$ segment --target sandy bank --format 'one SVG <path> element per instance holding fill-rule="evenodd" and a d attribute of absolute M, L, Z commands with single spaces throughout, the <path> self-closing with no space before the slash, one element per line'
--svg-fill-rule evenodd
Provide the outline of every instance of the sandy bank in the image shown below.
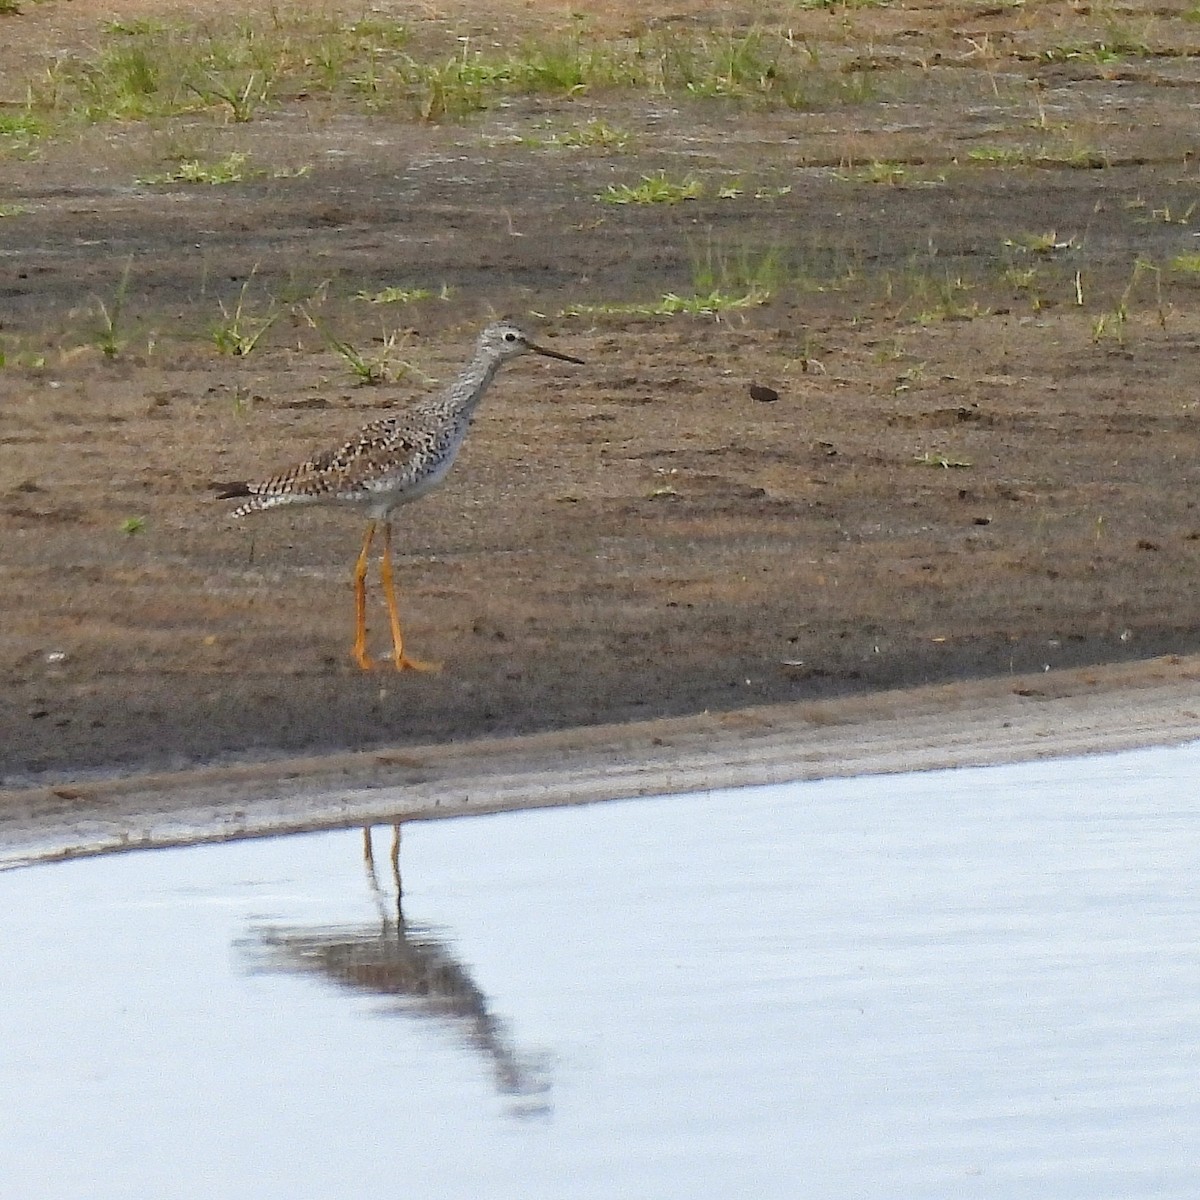
<path fill-rule="evenodd" d="M 1140 663 L 904 690 L 828 701 L 754 707 L 731 713 L 584 728 L 539 735 L 204 768 L 182 772 L 0 791 L 0 867 L 140 847 L 160 847 L 401 820 L 426 819 L 799 780 L 961 767 L 1183 743 L 1200 731 L 1200 658 L 1171 656 Z"/>

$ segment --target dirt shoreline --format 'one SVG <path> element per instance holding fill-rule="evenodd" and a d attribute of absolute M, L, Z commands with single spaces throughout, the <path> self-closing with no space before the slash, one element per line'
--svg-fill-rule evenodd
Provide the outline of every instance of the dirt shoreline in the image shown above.
<path fill-rule="evenodd" d="M 70 785 L 0 791 L 0 869 L 87 855 L 420 819 L 432 819 L 801 780 L 964 767 L 1185 743 L 1200 735 L 1200 657 L 1171 657 L 1144 663 L 905 690 L 823 702 L 753 707 L 738 711 L 439 746 L 410 747 L 218 767 Z"/>

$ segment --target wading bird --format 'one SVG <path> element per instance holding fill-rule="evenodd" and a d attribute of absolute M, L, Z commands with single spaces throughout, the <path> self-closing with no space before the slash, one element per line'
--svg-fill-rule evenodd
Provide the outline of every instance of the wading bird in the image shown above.
<path fill-rule="evenodd" d="M 262 481 L 220 485 L 218 499 L 247 498 L 231 514 L 234 518 L 281 506 L 303 504 L 331 504 L 357 508 L 367 514 L 366 532 L 355 570 L 356 632 L 352 655 L 360 668 L 367 671 L 374 665 L 366 650 L 366 580 L 370 550 L 379 525 L 383 525 L 380 573 L 391 629 L 395 669 L 436 670 L 438 666 L 406 656 L 394 587 L 391 557 L 391 515 L 396 508 L 427 493 L 443 481 L 464 442 L 475 410 L 503 362 L 527 352 L 580 365 L 583 360 L 535 344 L 516 325 L 503 321 L 490 324 L 479 334 L 472 357 L 454 382 L 438 396 L 419 402 L 403 413 L 388 416 L 368 424 L 338 449 L 317 454 L 301 464 Z"/>

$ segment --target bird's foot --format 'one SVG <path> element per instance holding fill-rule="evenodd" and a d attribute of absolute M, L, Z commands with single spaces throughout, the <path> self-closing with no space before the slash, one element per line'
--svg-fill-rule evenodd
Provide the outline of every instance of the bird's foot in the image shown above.
<path fill-rule="evenodd" d="M 411 670 L 424 673 L 437 673 L 441 671 L 443 664 L 439 662 L 426 661 L 412 658 L 401 652 L 399 656 L 394 658 L 395 667 L 397 671 Z"/>
<path fill-rule="evenodd" d="M 397 655 L 388 656 L 393 663 L 397 671 L 414 671 L 424 673 L 436 673 L 442 670 L 442 663 L 421 660 L 410 657 L 402 651 Z M 373 671 L 380 665 L 376 660 L 372 659 L 365 649 L 356 646 L 353 651 L 353 657 L 359 669 L 365 672 Z"/>

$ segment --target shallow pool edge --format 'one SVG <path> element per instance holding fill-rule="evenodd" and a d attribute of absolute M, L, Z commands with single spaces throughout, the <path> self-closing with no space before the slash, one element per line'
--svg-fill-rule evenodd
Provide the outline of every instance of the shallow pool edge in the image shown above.
<path fill-rule="evenodd" d="M 95 781 L 69 781 L 0 791 L 0 869 L 105 852 L 192 844 L 403 820 L 428 819 L 806 780 L 987 765 L 1179 744 L 1200 737 L 1200 656 L 1171 656 L 1136 663 L 964 682 L 820 701 L 805 701 L 619 725 L 594 726 L 532 735 L 227 765 Z"/>

